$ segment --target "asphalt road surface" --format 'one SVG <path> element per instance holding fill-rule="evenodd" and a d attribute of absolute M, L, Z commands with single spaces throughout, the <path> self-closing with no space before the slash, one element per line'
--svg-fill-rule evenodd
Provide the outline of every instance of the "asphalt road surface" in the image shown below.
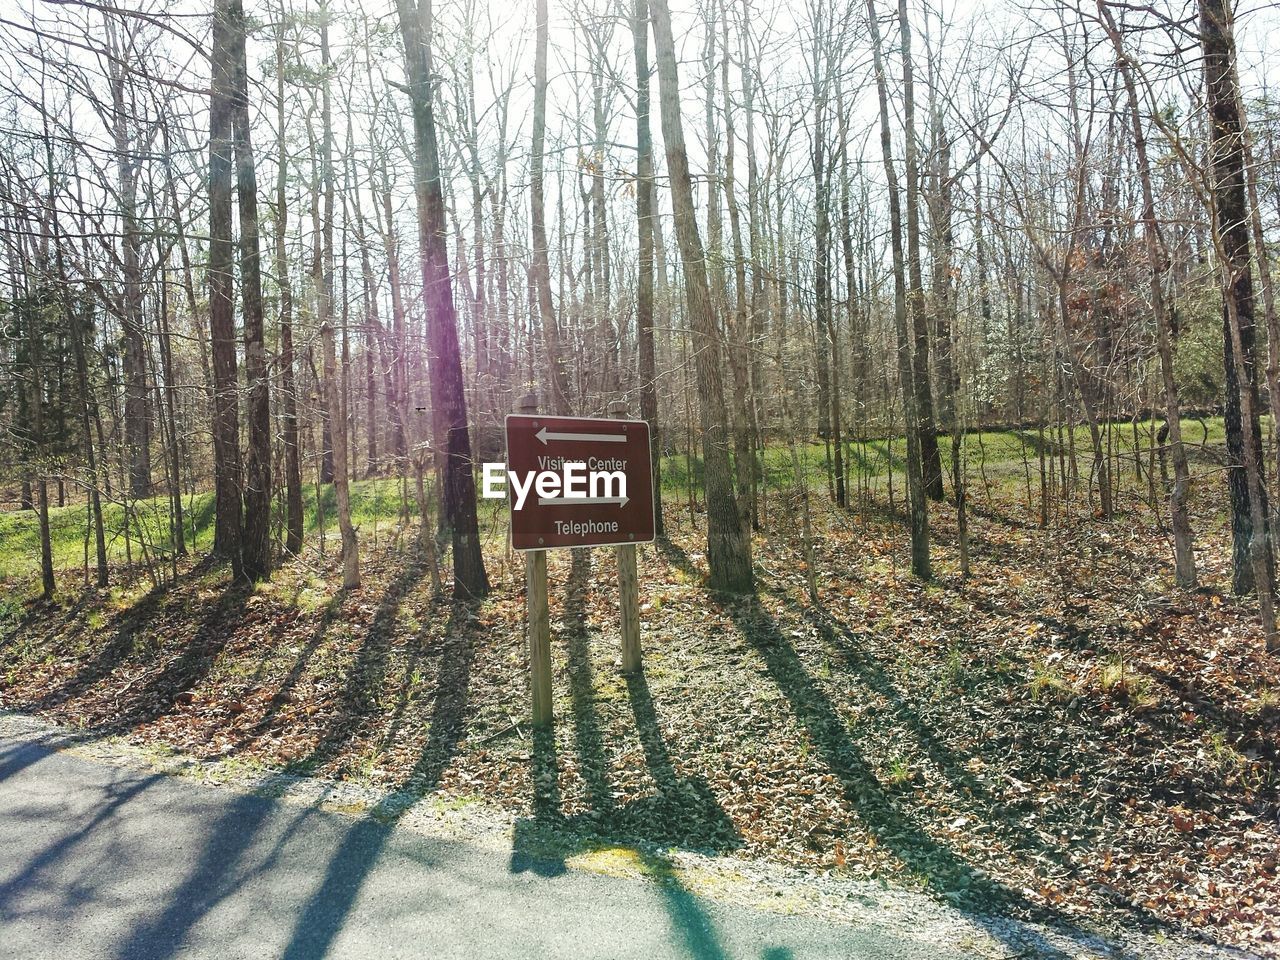
<path fill-rule="evenodd" d="M 94 958 L 429 957 L 563 958 L 920 958 L 959 960 L 973 955 L 879 931 L 707 902 L 677 885 L 550 868 L 468 843 L 437 840 L 369 817 L 357 818 L 84 758 L 51 749 L 34 736 L 0 736 L 0 958 L 70 960 Z"/>

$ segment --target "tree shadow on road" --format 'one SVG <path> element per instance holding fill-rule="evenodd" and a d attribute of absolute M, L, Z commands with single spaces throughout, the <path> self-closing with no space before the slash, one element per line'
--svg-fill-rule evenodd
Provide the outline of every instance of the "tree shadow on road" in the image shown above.
<path fill-rule="evenodd" d="M 289 943 L 281 955 L 285 958 L 323 957 L 341 930 L 354 905 L 362 887 L 374 869 L 397 824 L 419 796 L 436 788 L 464 733 L 476 636 L 469 606 L 460 602 L 454 604 L 438 655 L 441 659 L 427 740 L 413 768 L 398 782 L 397 787 L 345 834 L 338 848 L 333 852 L 319 886 L 296 919 Z"/>
<path fill-rule="evenodd" d="M 91 819 L 56 842 L 32 855 L 23 867 L 0 887 L 0 917 L 6 914 L 9 900 L 48 868 L 62 861 L 84 840 L 112 819 L 122 807 L 153 785 L 165 777 L 161 773 L 140 780 L 110 785 Z M 0 751 L 0 780 L 4 780 L 36 765 L 56 753 L 58 747 L 32 743 L 19 743 Z M 10 807 L 5 809 L 5 816 L 10 819 L 22 816 L 21 810 Z"/>
<path fill-rule="evenodd" d="M 728 955 L 709 913 L 686 885 L 669 850 L 676 847 L 714 853 L 732 850 L 741 843 L 730 819 L 704 781 L 679 774 L 667 747 L 649 685 L 642 672 L 625 678 L 636 731 L 656 793 L 619 806 L 609 779 L 605 739 L 596 705 L 596 687 L 585 611 L 591 568 L 585 552 L 574 551 L 561 626 L 566 645 L 572 733 L 576 769 L 584 784 L 589 809 L 575 815 L 564 814 L 559 783 L 559 765 L 555 731 L 535 731 L 532 738 L 533 817 L 516 822 L 509 869 L 552 878 L 564 874 L 572 857 L 621 850 L 632 867 L 658 887 L 674 933 L 686 952 L 700 960 L 724 960 Z M 771 948 L 764 955 L 780 958 L 791 955 L 785 948 Z"/>
<path fill-rule="evenodd" d="M 464 604 L 454 604 L 442 643 L 433 653 L 440 661 L 427 737 L 417 763 L 367 815 L 343 833 L 316 890 L 301 909 L 283 957 L 324 956 L 340 930 L 399 819 L 418 796 L 436 787 L 464 732 L 474 634 L 474 619 Z M 256 795 L 239 798 L 210 828 L 188 874 L 158 916 L 137 925 L 123 943 L 121 958 L 141 953 L 158 958 L 176 955 L 190 931 L 246 878 L 245 858 L 276 810 L 276 801 Z M 346 676 L 336 710 L 309 755 L 294 765 L 308 771 L 344 757 L 352 744 L 369 733 L 381 716 L 378 700 L 389 667 L 393 634 L 400 603 L 421 580 L 426 569 L 419 559 L 402 572 L 380 599 Z M 271 702 L 276 705 L 298 680 L 341 604 L 331 602 L 314 634 Z M 277 850 L 325 804 L 326 795 L 299 813 L 277 844 Z M 221 622 L 232 612 L 228 609 L 209 619 Z M 201 647 L 194 654 L 202 663 L 209 650 Z M 271 857 L 254 867 L 254 871 L 266 869 Z M 261 724 L 269 725 L 270 710 Z M 257 728 L 240 743 L 246 744 Z"/>

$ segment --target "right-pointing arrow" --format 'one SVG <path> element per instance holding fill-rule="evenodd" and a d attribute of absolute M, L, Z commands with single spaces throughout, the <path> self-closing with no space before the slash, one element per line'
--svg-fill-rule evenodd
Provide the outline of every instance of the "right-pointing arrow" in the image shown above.
<path fill-rule="evenodd" d="M 627 496 L 617 497 L 600 497 L 566 496 L 564 497 L 540 497 L 538 501 L 540 506 L 592 505 L 605 504 L 615 504 L 622 508 L 629 500 Z"/>
<path fill-rule="evenodd" d="M 551 441 L 562 441 L 624 443 L 626 439 L 626 434 L 572 433 L 551 432 L 545 426 L 537 432 L 536 436 L 544 445 Z"/>

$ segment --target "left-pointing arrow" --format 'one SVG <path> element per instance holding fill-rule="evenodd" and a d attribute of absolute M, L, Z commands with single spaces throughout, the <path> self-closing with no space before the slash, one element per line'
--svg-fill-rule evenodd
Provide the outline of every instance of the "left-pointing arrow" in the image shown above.
<path fill-rule="evenodd" d="M 536 436 L 544 445 L 551 441 L 603 442 L 612 443 L 626 443 L 626 434 L 574 433 L 551 432 L 544 427 L 537 432 Z"/>

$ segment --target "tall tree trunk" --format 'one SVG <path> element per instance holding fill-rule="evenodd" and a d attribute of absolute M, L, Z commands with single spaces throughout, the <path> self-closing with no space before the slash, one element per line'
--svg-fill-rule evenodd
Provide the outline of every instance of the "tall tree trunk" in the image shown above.
<path fill-rule="evenodd" d="M 1169 506 L 1174 543 L 1175 579 L 1178 585 L 1185 588 L 1194 587 L 1197 579 L 1194 552 L 1194 539 L 1187 508 L 1190 483 L 1189 465 L 1182 439 L 1179 398 L 1173 358 L 1173 326 L 1165 300 L 1163 276 L 1167 265 L 1167 254 L 1163 247 L 1156 215 L 1155 200 L 1143 121 L 1132 67 L 1123 44 L 1123 39 L 1105 0 L 1098 0 L 1098 8 L 1113 46 L 1126 91 L 1143 204 L 1142 214 L 1144 242 L 1149 263 L 1150 299 L 1156 330 L 1169 440 L 1174 468 L 1174 480 L 1169 499 Z"/>
<path fill-rule="evenodd" d="M 456 319 L 446 245 L 446 223 L 434 115 L 429 28 L 430 0 L 420 9 L 413 0 L 396 0 L 404 43 L 414 130 L 414 160 L 424 304 L 426 309 L 429 372 L 436 448 L 444 455 L 443 471 L 444 513 L 452 532 L 455 598 L 480 598 L 488 593 L 489 586 L 484 566 L 478 529 L 475 486 Z"/>
<path fill-rule="evenodd" d="M 558 323 L 552 294 L 545 220 L 544 168 L 549 20 L 547 0 L 536 0 L 535 79 L 532 124 L 532 153 L 530 159 L 531 230 L 532 236 L 532 274 L 537 293 L 539 319 L 545 352 L 551 405 L 556 415 L 570 414 L 568 373 L 565 365 Z"/>
<path fill-rule="evenodd" d="M 866 0 L 878 97 L 882 155 L 887 179 L 894 282 L 894 318 L 897 337 L 897 364 L 900 389 L 902 393 L 907 452 L 906 466 L 911 536 L 911 566 L 914 574 L 921 579 L 931 578 L 931 564 L 929 552 L 929 524 L 922 456 L 921 432 L 923 424 L 916 408 L 918 393 L 914 379 L 911 332 L 908 322 L 906 266 L 903 247 L 901 201 L 896 168 L 893 161 L 889 106 L 879 25 L 873 0 Z"/>
<path fill-rule="evenodd" d="M 376 401 L 377 383 L 375 371 L 379 345 L 381 325 L 378 308 L 378 292 L 373 270 L 363 216 L 360 211 L 358 188 L 352 195 L 357 245 L 360 251 L 362 294 L 364 317 L 365 353 L 366 454 L 365 477 L 375 477 L 379 469 L 377 409 Z"/>
<path fill-rule="evenodd" d="M 335 179 L 333 165 L 333 140 L 329 66 L 330 60 L 328 3 L 322 3 L 320 10 L 320 39 L 324 79 L 322 83 L 322 119 L 321 170 L 324 199 L 322 234 L 322 280 L 319 290 L 319 317 L 322 346 L 323 391 L 329 420 L 333 459 L 333 483 L 340 531 L 344 589 L 356 589 L 361 583 L 358 544 L 350 513 L 347 431 L 342 412 L 343 406 L 338 374 L 333 318 L 334 272 L 334 241 L 333 232 Z"/>
<path fill-rule="evenodd" d="M 44 138 L 49 181 L 49 217 L 61 303 L 69 329 L 76 370 L 78 408 L 90 481 L 89 499 L 95 546 L 95 581 L 98 588 L 108 585 L 109 574 L 100 490 L 99 448 L 95 446 L 91 413 L 93 402 L 88 370 L 88 349 L 83 321 L 78 306 L 70 294 L 70 284 L 66 269 L 60 225 L 55 205 L 53 145 L 47 114 L 44 119 Z M 172 373 L 167 371 L 166 377 L 172 389 Z M 175 485 L 177 475 L 175 463 Z"/>
<path fill-rule="evenodd" d="M 1270 411 L 1272 416 L 1272 437 L 1280 437 L 1280 317 L 1277 313 L 1271 266 L 1271 257 L 1267 245 L 1258 193 L 1259 167 L 1255 165 L 1251 136 L 1248 130 L 1244 128 L 1242 145 L 1246 176 L 1250 223 L 1256 254 L 1259 284 L 1262 294 L 1264 321 L 1268 344 L 1268 359 L 1265 373 Z M 1274 552 L 1280 540 L 1280 503 L 1273 502 L 1269 519 L 1272 548 Z M 1277 440 L 1273 454 L 1280 477 L 1280 440 Z M 1242 126 L 1247 120 L 1247 112 L 1241 103 Z M 1236 84 L 1238 89 L 1238 70 Z"/>
<path fill-rule="evenodd" d="M 834 448 L 833 481 L 835 503 L 842 508 L 846 501 L 841 441 L 839 398 L 839 339 L 835 333 L 832 312 L 830 202 L 831 165 L 828 160 L 826 138 L 826 117 L 832 73 L 825 47 L 833 42 L 829 22 L 819 23 L 820 12 L 814 17 L 812 79 L 814 121 L 811 148 L 811 161 L 814 180 L 815 235 L 814 302 L 816 319 L 818 374 L 820 393 L 820 425 L 824 439 Z"/>
<path fill-rule="evenodd" d="M 746 262 L 742 239 L 740 209 L 737 201 L 734 169 L 736 133 L 729 84 L 729 66 L 731 58 L 728 40 L 728 19 L 725 0 L 720 1 L 721 45 L 721 89 L 725 128 L 724 193 L 729 221 L 734 270 L 734 310 L 729 314 L 727 351 L 735 389 L 732 401 L 734 437 L 734 461 L 739 509 L 749 538 L 756 519 L 753 436 L 751 417 L 753 392 L 750 374 L 748 300 L 746 281 Z"/>
<path fill-rule="evenodd" d="M 121 262 L 124 290 L 121 318 L 124 337 L 123 359 L 125 387 L 124 427 L 129 463 L 129 485 L 133 497 L 148 497 L 151 491 L 150 443 L 152 422 L 146 375 L 142 280 L 140 258 L 141 235 L 137 211 L 138 197 L 137 162 L 134 143 L 129 131 L 130 106 L 126 101 L 129 60 L 134 56 L 133 25 L 123 22 L 124 36 L 117 40 L 117 22 L 114 14 L 108 14 L 104 21 L 111 53 L 108 59 L 120 210 L 123 229 Z"/>
<path fill-rule="evenodd" d="M 959 381 L 955 353 L 955 306 L 952 284 L 954 241 L 951 192 L 954 185 L 950 169 L 951 147 L 935 100 L 933 112 L 936 163 L 935 188 L 931 204 L 934 255 L 933 280 L 940 419 L 943 427 L 949 430 L 951 439 L 951 478 L 956 510 L 961 576 L 970 576 L 963 432 L 959 412 Z"/>
<path fill-rule="evenodd" d="M 170 491 L 172 522 L 173 549 L 175 558 L 187 555 L 183 515 L 180 448 L 176 412 L 178 392 L 173 361 L 170 331 L 168 289 L 168 267 L 166 262 L 161 275 L 160 308 L 158 316 L 158 340 L 165 386 L 163 410 L 167 427 L 167 441 L 171 482 Z"/>
<path fill-rule="evenodd" d="M 727 415 L 723 393 L 718 331 L 707 280 L 705 256 L 697 226 L 690 173 L 682 126 L 679 83 L 668 0 L 652 0 L 651 9 L 659 82 L 662 123 L 677 235 L 686 282 L 686 297 L 694 345 L 695 363 L 699 392 L 707 515 L 708 557 L 711 588 L 735 592 L 754 591 L 750 538 L 742 522 L 734 492 L 730 459 Z"/>
<path fill-rule="evenodd" d="M 288 221 L 288 156 L 285 133 L 285 51 L 284 44 L 285 12 L 282 4 L 276 44 L 277 108 L 277 168 L 275 224 L 275 269 L 279 293 L 279 306 L 282 425 L 286 498 L 285 540 L 284 549 L 290 555 L 297 555 L 302 551 L 304 523 L 293 330 L 293 294 L 286 248 Z"/>
<path fill-rule="evenodd" d="M 898 13 L 903 71 L 904 177 L 906 181 L 907 261 L 909 276 L 908 304 L 914 340 L 913 363 L 913 383 L 915 394 L 915 415 L 918 425 L 925 490 L 930 500 L 941 501 L 944 496 L 942 472 L 931 390 L 929 326 L 925 306 L 921 252 L 919 205 L 920 182 L 914 113 L 914 66 L 912 56 L 912 37 L 907 0 L 898 0 Z"/>
<path fill-rule="evenodd" d="M 650 121 L 650 68 L 648 56 L 649 0 L 635 0 L 632 21 L 637 84 L 636 95 L 637 130 L 637 170 L 636 191 L 639 250 L 637 286 L 637 343 L 639 358 L 640 402 L 642 415 L 649 425 L 651 440 L 651 466 L 654 493 L 655 533 L 660 538 L 665 537 L 661 498 L 661 439 L 659 434 L 656 359 L 654 336 L 654 188 L 653 151 Z"/>
<path fill-rule="evenodd" d="M 1280 652 L 1280 634 L 1277 630 L 1272 573 L 1270 562 L 1270 540 L 1266 533 L 1265 488 L 1261 443 L 1245 443 L 1243 459 L 1249 497 L 1252 538 L 1249 545 L 1249 557 L 1254 578 L 1254 587 L 1258 598 L 1265 645 L 1267 652 Z M 1244 366 L 1248 363 L 1243 346 L 1242 325 L 1235 298 L 1227 294 L 1225 298 L 1228 315 L 1228 330 L 1231 340 L 1231 348 L 1239 365 Z M 1243 380 L 1239 386 L 1241 411 L 1244 422 L 1251 422 L 1257 415 L 1254 395 Z M 1229 261 L 1223 260 L 1224 289 L 1231 285 L 1232 272 Z"/>
<path fill-rule="evenodd" d="M 239 220 L 240 269 L 245 351 L 246 396 L 248 440 L 244 495 L 244 528 L 242 540 L 242 568 L 245 576 L 254 581 L 267 578 L 271 567 L 271 430 L 268 370 L 265 345 L 260 263 L 260 244 L 257 209 L 257 184 L 249 114 L 245 20 L 240 0 L 236 0 L 233 54 L 235 61 L 235 96 L 233 122 Z"/>
<path fill-rule="evenodd" d="M 242 29 L 243 10 L 239 0 L 218 0 L 214 10 L 211 52 L 212 79 L 210 109 L 209 219 L 210 225 L 208 260 L 210 331 L 214 389 L 213 441 L 214 449 L 215 509 L 214 555 L 230 561 L 235 577 L 242 575 L 241 528 L 241 484 L 236 337 L 233 299 L 232 172 L 236 32 Z"/>
<path fill-rule="evenodd" d="M 406 432 L 411 421 L 404 414 L 410 401 L 407 388 L 407 346 L 404 299 L 400 268 L 398 237 L 394 220 L 389 175 L 383 165 L 380 187 L 383 221 L 380 225 L 388 268 L 388 278 L 391 294 L 392 320 L 388 398 L 392 422 L 391 446 L 401 468 L 409 452 Z"/>
<path fill-rule="evenodd" d="M 592 91 L 594 144 L 591 185 L 592 236 L 595 315 L 592 319 L 597 341 L 597 362 L 602 366 L 601 389 L 606 397 L 616 395 L 619 389 L 618 354 L 619 335 L 611 319 L 611 268 L 609 248 L 608 215 L 605 192 L 605 165 L 607 131 L 604 98 L 604 52 L 598 43 L 592 57 Z"/>
<path fill-rule="evenodd" d="M 1233 551 L 1233 588 L 1239 595 L 1270 586 L 1258 583 L 1250 549 L 1256 536 L 1262 542 L 1268 581 L 1273 567 L 1266 529 L 1256 529 L 1254 516 L 1266 516 L 1265 503 L 1255 511 L 1245 462 L 1257 451 L 1258 465 L 1262 466 L 1255 354 L 1254 292 L 1252 282 L 1249 215 L 1247 206 L 1240 102 L 1234 69 L 1235 49 L 1228 0 L 1199 0 L 1199 18 L 1209 125 L 1209 166 L 1215 230 L 1225 263 L 1223 322 L 1224 333 L 1225 421 L 1229 462 L 1228 478 L 1232 515 Z M 1238 324 L 1239 356 L 1233 346 L 1232 315 Z M 1245 406 L 1253 412 L 1246 418 Z M 1263 485 L 1257 495 L 1265 496 Z"/>
<path fill-rule="evenodd" d="M 47 602 L 54 600 L 55 582 L 52 555 L 49 510 L 48 483 L 46 475 L 46 442 L 44 418 L 43 347 L 42 310 L 29 298 L 26 304 L 28 348 L 28 382 L 25 387 L 30 393 L 29 418 L 30 453 L 35 464 L 35 489 L 38 520 L 42 598 Z"/>

